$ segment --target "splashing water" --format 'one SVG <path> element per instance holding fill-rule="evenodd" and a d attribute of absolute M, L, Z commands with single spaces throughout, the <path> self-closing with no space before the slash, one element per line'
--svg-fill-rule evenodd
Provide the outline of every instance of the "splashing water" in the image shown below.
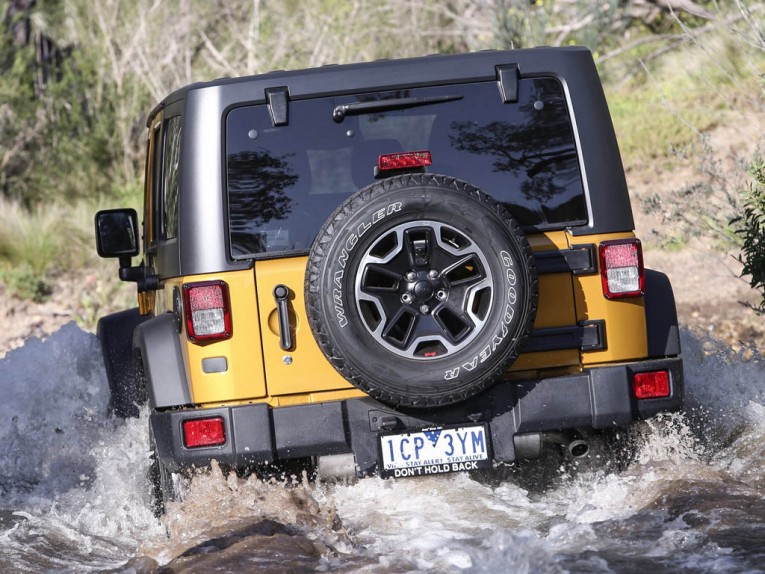
<path fill-rule="evenodd" d="M 146 416 L 121 422 L 107 416 L 108 389 L 96 338 L 70 323 L 44 342 L 32 338 L 0 361 L 0 442 L 0 572 L 152 572 L 158 563 L 191 571 L 228 571 L 443 572 L 765 572 L 765 384 L 765 361 L 757 351 L 743 355 L 683 333 L 687 402 L 686 413 L 663 416 L 636 426 L 633 434 L 638 446 L 634 463 L 619 471 L 591 468 L 569 473 L 552 466 L 553 483 L 537 483 L 534 465 L 474 475 L 459 474 L 394 481 L 375 478 L 341 483 L 310 483 L 299 478 L 289 485 L 223 475 L 217 468 L 194 478 L 183 502 L 171 503 L 161 522 L 151 514 L 147 476 L 149 459 Z"/>

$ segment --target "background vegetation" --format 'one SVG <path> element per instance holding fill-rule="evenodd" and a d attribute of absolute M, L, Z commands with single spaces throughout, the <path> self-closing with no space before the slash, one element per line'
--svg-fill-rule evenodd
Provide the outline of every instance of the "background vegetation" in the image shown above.
<path fill-rule="evenodd" d="M 761 114 L 764 101 L 761 78 L 765 40 L 761 27 L 765 2 L 750 0 L 381 0 L 97 0 L 0 0 L 0 69 L 0 278 L 9 288 L 26 297 L 44 300 L 56 275 L 96 266 L 92 246 L 92 213 L 101 206 L 139 205 L 142 182 L 146 114 L 169 92 L 193 81 L 334 63 L 497 48 L 579 44 L 592 49 L 604 80 L 627 169 L 667 169 L 681 161 L 711 174 L 710 184 L 679 189 L 674 198 L 647 198 L 645 208 L 659 211 L 674 225 L 656 241 L 669 248 L 700 234 L 710 234 L 719 242 L 743 246 L 742 260 L 755 288 L 763 290 L 763 163 L 754 161 L 752 185 L 722 172 L 704 135 L 726 120 L 726 111 L 745 109 Z M 114 289 L 103 289 L 104 297 L 113 297 Z"/>

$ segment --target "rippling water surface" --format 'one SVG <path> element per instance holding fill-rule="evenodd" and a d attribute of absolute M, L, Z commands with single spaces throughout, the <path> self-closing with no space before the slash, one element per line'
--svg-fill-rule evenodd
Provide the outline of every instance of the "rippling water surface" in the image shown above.
<path fill-rule="evenodd" d="M 146 417 L 122 423 L 106 417 L 108 390 L 96 340 L 70 323 L 44 342 L 33 339 L 0 360 L 0 572 L 388 572 L 699 572 L 765 572 L 765 359 L 756 353 L 744 357 L 683 334 L 688 408 L 686 413 L 641 424 L 634 435 L 638 448 L 637 460 L 624 469 L 603 471 L 596 464 L 571 472 L 549 461 L 472 476 L 461 474 L 396 481 L 372 479 L 336 484 L 295 482 L 291 486 L 225 477 L 216 469 L 193 480 L 186 500 L 171 505 L 161 522 L 149 510 L 147 474 L 148 460 Z"/>

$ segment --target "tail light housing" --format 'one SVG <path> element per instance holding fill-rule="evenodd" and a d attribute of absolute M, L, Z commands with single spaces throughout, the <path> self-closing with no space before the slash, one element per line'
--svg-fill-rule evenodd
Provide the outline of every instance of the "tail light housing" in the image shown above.
<path fill-rule="evenodd" d="M 601 242 L 599 249 L 601 278 L 604 296 L 609 299 L 613 299 L 642 296 L 644 291 L 645 276 L 643 262 L 641 241 L 633 238 Z"/>
<path fill-rule="evenodd" d="M 633 388 L 635 396 L 638 400 L 669 397 L 670 393 L 670 383 L 668 371 L 663 370 L 661 371 L 656 371 L 637 373 L 633 374 Z"/>
<path fill-rule="evenodd" d="M 210 418 L 201 418 L 184 420 L 182 424 L 184 446 L 187 448 L 193 448 L 224 445 L 226 441 L 225 425 L 222 417 L 214 417 Z"/>
<path fill-rule="evenodd" d="M 232 335 L 232 323 L 228 287 L 224 281 L 207 281 L 187 284 L 183 285 L 183 294 L 187 336 L 193 342 L 198 342 L 229 339 Z"/>

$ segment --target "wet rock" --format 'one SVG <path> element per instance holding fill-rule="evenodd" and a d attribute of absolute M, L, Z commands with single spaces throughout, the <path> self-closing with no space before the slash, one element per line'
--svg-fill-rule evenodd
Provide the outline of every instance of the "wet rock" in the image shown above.
<path fill-rule="evenodd" d="M 144 556 L 140 556 L 131 559 L 123 566 L 113 570 L 102 572 L 102 574 L 157 574 L 159 569 L 158 563 L 152 558 Z"/>
<path fill-rule="evenodd" d="M 296 529 L 272 520 L 263 520 L 220 537 L 209 540 L 189 549 L 177 558 L 159 569 L 159 574 L 200 574 L 210 572 L 232 572 L 255 571 L 261 574 L 290 572 L 294 573 L 307 572 L 315 572 L 321 557 L 330 550 L 321 543 L 310 540 Z"/>

